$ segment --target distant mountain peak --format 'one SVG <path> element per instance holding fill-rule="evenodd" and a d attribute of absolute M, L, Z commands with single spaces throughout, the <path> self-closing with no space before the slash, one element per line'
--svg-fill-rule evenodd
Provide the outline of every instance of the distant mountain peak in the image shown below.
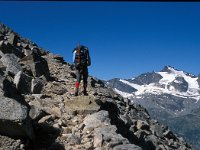
<path fill-rule="evenodd" d="M 184 74 L 193 78 L 197 77 L 196 76 L 190 73 L 185 72 L 177 69 L 176 68 L 169 65 L 167 66 L 166 66 L 159 72 L 165 72 L 169 73 L 178 74 L 180 77 L 183 73 Z"/>
<path fill-rule="evenodd" d="M 176 71 L 181 71 L 177 69 L 176 68 L 169 65 L 165 66 L 160 72 L 166 72 L 170 73 Z"/>

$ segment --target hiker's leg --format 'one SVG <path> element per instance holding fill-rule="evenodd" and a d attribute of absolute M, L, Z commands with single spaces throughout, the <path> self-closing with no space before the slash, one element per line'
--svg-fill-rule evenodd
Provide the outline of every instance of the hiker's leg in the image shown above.
<path fill-rule="evenodd" d="M 87 92 L 87 83 L 88 73 L 88 69 L 86 66 L 83 71 L 83 86 L 84 90 L 83 91 L 84 95 L 88 95 Z"/>
<path fill-rule="evenodd" d="M 76 80 L 77 78 L 75 85 L 75 96 L 79 95 L 78 94 L 79 87 L 81 78 L 80 70 L 78 68 L 76 71 Z"/>

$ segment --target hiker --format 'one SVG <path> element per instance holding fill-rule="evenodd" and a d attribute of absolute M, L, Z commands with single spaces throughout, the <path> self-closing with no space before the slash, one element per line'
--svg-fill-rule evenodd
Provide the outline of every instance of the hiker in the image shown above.
<path fill-rule="evenodd" d="M 91 64 L 91 61 L 88 48 L 87 47 L 82 45 L 78 45 L 75 49 L 74 47 L 73 54 L 73 61 L 75 65 L 76 71 L 76 77 L 77 79 L 75 85 L 75 96 L 78 96 L 79 86 L 81 81 L 81 77 L 83 80 L 83 90 L 84 88 L 83 93 L 84 95 L 88 95 L 87 90 L 87 86 L 88 70 L 88 66 L 92 65 Z"/>

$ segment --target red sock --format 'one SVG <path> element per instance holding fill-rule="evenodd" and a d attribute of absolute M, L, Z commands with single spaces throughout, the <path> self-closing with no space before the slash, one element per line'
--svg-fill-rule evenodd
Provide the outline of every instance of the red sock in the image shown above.
<path fill-rule="evenodd" d="M 79 82 L 76 82 L 75 85 L 76 88 L 79 88 Z"/>

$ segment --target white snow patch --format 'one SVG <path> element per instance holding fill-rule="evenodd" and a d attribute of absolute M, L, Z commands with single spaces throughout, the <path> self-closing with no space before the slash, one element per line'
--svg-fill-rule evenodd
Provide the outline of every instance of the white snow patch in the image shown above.
<path fill-rule="evenodd" d="M 192 78 L 184 74 L 183 71 L 178 71 L 174 70 L 172 73 L 162 72 L 157 72 L 164 77 L 160 80 L 160 84 L 165 86 L 163 88 L 159 86 L 154 83 L 152 83 L 148 85 L 140 85 L 132 83 L 131 83 L 128 81 L 121 79 L 119 80 L 122 82 L 136 89 L 137 91 L 133 93 L 128 93 L 122 92 L 116 89 L 116 92 L 126 98 L 129 97 L 133 96 L 137 98 L 143 94 L 147 93 L 150 94 L 155 94 L 159 95 L 164 93 L 169 94 L 180 97 L 185 98 L 192 98 L 198 101 L 199 99 L 200 101 L 200 96 L 199 92 L 200 90 L 198 86 L 197 79 L 198 78 Z M 169 90 L 167 87 L 168 83 L 173 81 L 174 80 L 176 76 L 182 76 L 188 83 L 188 91 L 186 92 L 180 92 L 175 90 L 173 86 L 170 86 Z"/>
<path fill-rule="evenodd" d="M 163 77 L 160 81 L 160 83 L 167 84 L 170 82 L 172 82 L 175 78 L 176 77 L 183 77 L 186 81 L 187 83 L 188 81 L 188 88 L 191 89 L 198 89 L 199 87 L 197 80 L 199 78 L 195 77 L 197 78 L 193 78 L 189 76 L 188 76 L 182 71 L 178 71 L 170 67 L 169 68 L 171 71 L 171 73 L 165 72 L 156 72 L 158 73 Z"/>
<path fill-rule="evenodd" d="M 115 88 L 114 89 L 115 91 L 123 97 L 126 98 L 132 96 L 132 94 L 124 92 L 121 91 Z"/>

